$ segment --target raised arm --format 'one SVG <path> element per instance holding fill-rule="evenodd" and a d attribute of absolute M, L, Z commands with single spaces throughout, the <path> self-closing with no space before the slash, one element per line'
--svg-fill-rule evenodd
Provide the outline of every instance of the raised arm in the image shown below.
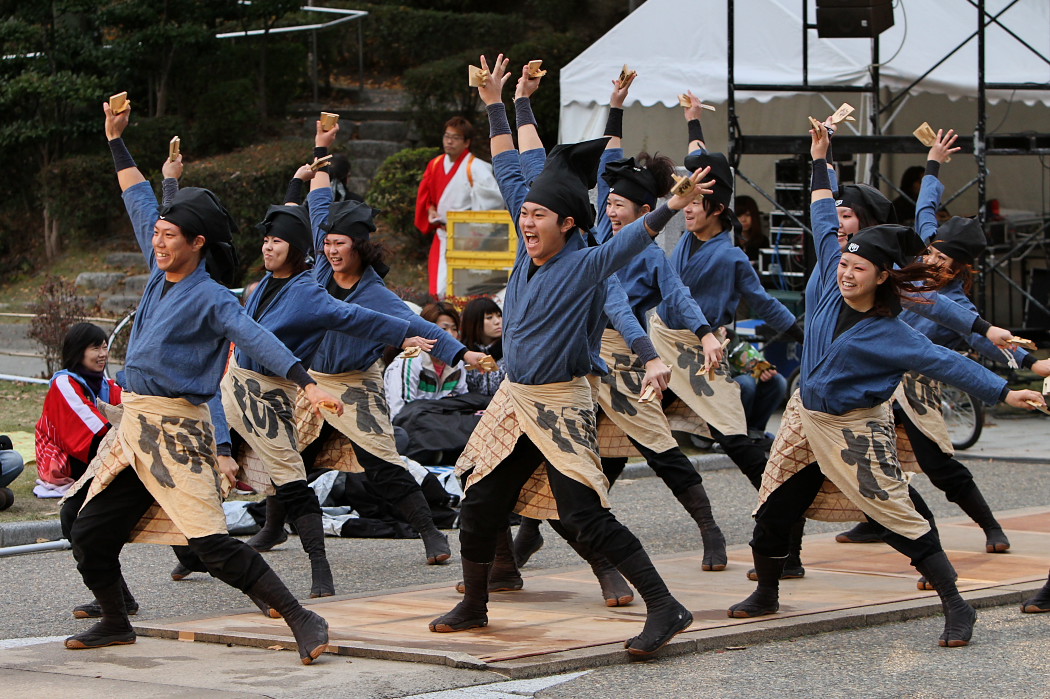
<path fill-rule="evenodd" d="M 839 222 L 834 197 L 826 163 L 826 156 L 830 141 L 826 129 L 822 124 L 810 130 L 811 140 L 811 155 L 813 159 L 813 170 L 811 190 L 811 222 L 820 281 L 824 285 L 835 282 L 836 269 L 841 253 L 837 237 Z"/>
<path fill-rule="evenodd" d="M 503 54 L 499 54 L 491 71 L 491 76 L 484 85 L 478 87 L 479 96 L 489 112 L 490 128 L 490 150 L 495 165 L 495 159 L 498 154 L 514 149 L 513 139 L 502 100 L 502 91 L 510 76 L 508 72 L 509 60 L 504 58 Z M 502 106 L 502 118 L 495 114 L 495 124 L 493 110 L 498 105 Z M 488 69 L 487 59 L 482 55 L 480 59 L 482 69 Z"/>
<path fill-rule="evenodd" d="M 163 177 L 162 184 L 162 206 L 167 206 L 171 204 L 179 189 L 179 180 L 183 173 L 183 157 L 180 152 L 175 161 L 165 158 L 164 162 L 161 169 Z"/>
<path fill-rule="evenodd" d="M 689 141 L 688 152 L 699 150 L 705 151 L 706 147 L 701 122 L 703 110 L 701 100 L 688 90 L 687 95 L 690 101 L 690 105 L 684 108 L 684 116 L 687 123 Z"/>
<path fill-rule="evenodd" d="M 519 151 L 523 152 L 544 147 L 538 132 L 537 124 L 531 108 L 531 97 L 539 87 L 542 77 L 529 77 L 528 65 L 522 67 L 522 73 L 517 82 L 516 86 L 514 103 L 515 107 Z"/>
<path fill-rule="evenodd" d="M 939 169 L 949 159 L 951 154 L 958 152 L 962 148 L 953 146 L 957 139 L 957 135 L 952 129 L 945 133 L 940 129 L 937 134 L 937 140 L 929 151 L 925 174 L 922 181 L 919 195 L 916 201 L 916 231 L 925 242 L 932 242 L 938 228 L 937 212 L 939 209 L 944 187 L 939 178 Z"/>
<path fill-rule="evenodd" d="M 123 142 L 122 135 L 128 124 L 132 108 L 129 103 L 127 108 L 119 114 L 113 114 L 108 102 L 104 102 L 103 107 L 105 118 L 105 132 L 112 153 L 120 187 L 122 192 L 134 185 L 147 180 L 138 168 Z"/>

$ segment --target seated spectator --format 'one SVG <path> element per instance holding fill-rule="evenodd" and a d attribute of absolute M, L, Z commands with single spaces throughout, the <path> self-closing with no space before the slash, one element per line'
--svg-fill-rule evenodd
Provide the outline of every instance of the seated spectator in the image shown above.
<path fill-rule="evenodd" d="M 52 378 L 45 399 L 42 414 L 36 426 L 36 453 L 38 473 L 41 480 L 57 485 L 67 485 L 82 477 L 110 426 L 97 404 L 99 400 L 114 405 L 121 403 L 121 388 L 104 374 L 108 358 L 107 336 L 101 328 L 89 323 L 78 323 L 67 332 L 62 345 L 62 367 Z"/>
<path fill-rule="evenodd" d="M 484 373 L 478 372 L 467 372 L 467 387 L 470 392 L 492 397 L 504 379 L 502 339 L 502 311 L 495 301 L 486 297 L 479 297 L 468 302 L 463 311 L 460 338 L 461 342 L 470 350 L 484 352 L 492 357 L 500 368 L 496 371 Z"/>
<path fill-rule="evenodd" d="M 904 194 L 894 199 L 892 203 L 897 218 L 897 222 L 901 225 L 913 225 L 915 220 L 915 208 L 925 170 L 923 166 L 912 166 L 905 170 L 900 181 L 900 189 Z"/>
<path fill-rule="evenodd" d="M 14 493 L 7 487 L 21 474 L 24 468 L 24 461 L 20 453 L 14 450 L 10 437 L 6 435 L 0 435 L 0 510 L 4 510 L 10 507 L 14 501 Z"/>
<path fill-rule="evenodd" d="M 480 412 L 488 405 L 489 397 L 467 393 L 467 370 L 462 360 L 453 366 L 447 366 L 429 354 L 422 353 L 409 360 L 400 355 L 391 361 L 385 372 L 385 388 L 395 435 L 401 437 L 405 446 L 400 452 L 411 459 L 425 465 L 453 465 L 480 419 Z M 449 302 L 430 303 L 421 310 L 421 316 L 458 338 L 459 312 Z"/>
<path fill-rule="evenodd" d="M 774 367 L 761 368 L 760 363 L 767 363 L 762 352 L 749 343 L 736 336 L 729 350 L 729 362 L 734 381 L 740 385 L 742 402 L 747 420 L 748 436 L 766 450 L 772 445 L 773 435 L 766 432 L 766 426 L 772 414 L 785 400 L 788 386 L 785 377 L 778 373 Z"/>
<path fill-rule="evenodd" d="M 734 211 L 742 227 L 735 237 L 735 245 L 742 248 L 754 265 L 759 258 L 761 248 L 769 247 L 769 237 L 764 233 L 762 216 L 755 200 L 749 196 L 739 196 L 735 198 Z"/>
<path fill-rule="evenodd" d="M 428 353 L 424 352 L 413 358 L 406 358 L 401 355 L 394 358 L 387 367 L 384 376 L 386 393 L 391 419 L 395 418 L 405 405 L 416 400 L 430 400 L 467 393 L 465 364 L 461 361 L 450 367 Z M 435 324 L 458 339 L 459 313 L 451 303 L 435 302 L 427 305 L 419 312 L 422 318 Z"/>

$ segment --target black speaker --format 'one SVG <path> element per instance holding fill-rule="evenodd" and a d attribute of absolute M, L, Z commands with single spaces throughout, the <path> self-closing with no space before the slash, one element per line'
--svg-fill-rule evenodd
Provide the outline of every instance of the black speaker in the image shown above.
<path fill-rule="evenodd" d="M 892 0 L 816 0 L 816 15 L 818 36 L 822 38 L 873 38 L 894 25 Z"/>

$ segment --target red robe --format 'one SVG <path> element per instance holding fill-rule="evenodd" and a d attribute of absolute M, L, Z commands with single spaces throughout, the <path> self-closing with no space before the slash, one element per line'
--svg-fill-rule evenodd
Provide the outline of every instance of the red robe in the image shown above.
<path fill-rule="evenodd" d="M 416 227 L 424 234 L 434 234 L 430 251 L 428 265 L 430 292 L 435 297 L 443 296 L 445 290 L 436 288 L 441 263 L 440 242 L 436 233 L 440 226 L 433 224 L 429 221 L 429 207 L 437 208 L 446 187 L 456 173 L 460 166 L 470 155 L 469 149 L 465 149 L 446 174 L 444 169 L 445 153 L 441 154 L 432 159 L 428 164 L 418 190 L 415 223 Z"/>

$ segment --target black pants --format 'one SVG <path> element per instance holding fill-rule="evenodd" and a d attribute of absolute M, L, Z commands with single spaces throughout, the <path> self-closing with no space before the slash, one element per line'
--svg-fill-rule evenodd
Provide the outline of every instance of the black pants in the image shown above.
<path fill-rule="evenodd" d="M 812 503 L 825 479 L 817 464 L 813 463 L 802 469 L 773 491 L 757 512 L 753 538 L 750 543 L 754 551 L 761 555 L 777 558 L 787 556 L 789 552 L 789 534 L 791 526 L 801 518 Z M 874 525 L 885 542 L 910 559 L 913 565 L 942 550 L 933 515 L 916 490 L 909 486 L 909 495 L 917 511 L 930 522 L 931 530 L 917 539 L 912 540 L 891 531 L 868 516 L 868 521 Z"/>
<path fill-rule="evenodd" d="M 461 554 L 465 559 L 480 563 L 491 562 L 494 558 L 497 534 L 506 526 L 508 516 L 515 506 L 520 491 L 534 471 L 544 460 L 542 453 L 526 435 L 522 435 L 509 455 L 491 472 L 467 489 L 461 509 Z M 610 510 L 604 508 L 598 495 L 593 489 L 560 473 L 548 464 L 547 471 L 561 522 L 574 539 L 604 555 L 614 566 L 642 549 L 641 543 L 625 526 L 618 522 Z"/>
<path fill-rule="evenodd" d="M 664 482 L 675 496 L 695 485 L 702 483 L 702 478 L 682 451 L 677 446 L 659 454 L 649 449 L 628 435 L 628 438 L 646 461 L 650 467 Z M 602 468 L 610 483 L 610 488 L 622 473 L 627 462 L 627 458 L 601 458 Z"/>
<path fill-rule="evenodd" d="M 738 468 L 748 479 L 757 490 L 760 486 L 767 459 L 765 451 L 750 440 L 746 434 L 726 436 L 709 424 L 708 426 L 712 436 Z M 676 400 L 677 396 L 671 391 L 665 389 L 662 404 L 665 408 Z"/>
<path fill-rule="evenodd" d="M 126 468 L 100 493 L 83 508 L 73 522 L 71 529 L 74 558 L 86 586 L 93 590 L 115 584 L 121 578 L 119 554 L 134 527 L 155 500 L 131 468 Z M 226 534 L 216 534 L 189 540 L 189 548 L 204 564 L 211 575 L 243 591 L 249 589 L 269 568 L 260 555 L 244 543 Z"/>
<path fill-rule="evenodd" d="M 420 486 L 402 464 L 393 464 L 378 457 L 351 441 L 355 455 L 369 480 L 389 503 L 396 504 L 411 494 L 420 490 Z M 303 450 L 302 454 L 307 470 L 312 470 L 318 453 L 326 440 L 337 430 L 329 424 L 325 423 L 317 439 Z"/>
<path fill-rule="evenodd" d="M 298 519 L 303 516 L 313 514 L 321 514 L 321 508 L 314 490 L 308 486 L 305 480 L 299 480 L 275 487 L 275 494 L 279 501 L 285 506 L 286 520 L 294 523 Z"/>
<path fill-rule="evenodd" d="M 948 501 L 957 502 L 977 487 L 970 471 L 952 456 L 945 453 L 911 421 L 903 411 L 895 410 L 895 417 L 899 419 L 908 436 L 914 451 L 916 459 L 923 472 L 927 475 L 934 486 L 944 492 Z"/>

